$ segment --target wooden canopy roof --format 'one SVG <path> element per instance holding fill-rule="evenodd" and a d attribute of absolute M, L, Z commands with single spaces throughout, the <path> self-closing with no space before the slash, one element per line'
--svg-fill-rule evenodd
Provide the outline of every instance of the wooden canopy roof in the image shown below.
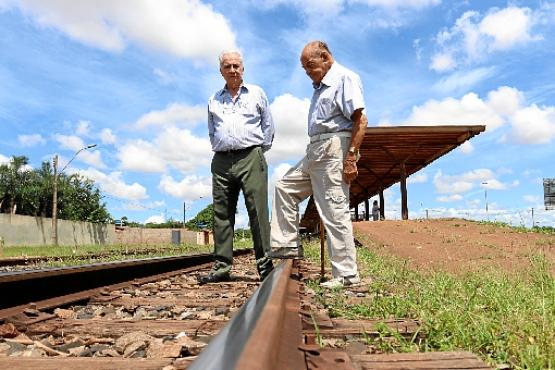
<path fill-rule="evenodd" d="M 359 173 L 357 179 L 350 185 L 350 204 L 351 208 L 399 182 L 403 185 L 407 177 L 415 173 L 434 161 L 485 130 L 485 125 L 445 125 L 443 126 L 403 126 L 381 127 L 368 127 L 360 150 L 361 157 L 357 165 Z M 318 222 L 319 217 L 311 198 L 301 221 L 301 226 L 311 228 Z"/>

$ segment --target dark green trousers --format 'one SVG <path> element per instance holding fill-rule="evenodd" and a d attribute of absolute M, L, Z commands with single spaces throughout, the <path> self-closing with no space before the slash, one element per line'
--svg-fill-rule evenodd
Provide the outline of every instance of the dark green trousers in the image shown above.
<path fill-rule="evenodd" d="M 214 252 L 215 264 L 213 273 L 218 274 L 230 273 L 233 256 L 233 243 L 235 219 L 238 199 L 240 191 L 242 191 L 249 217 L 254 246 L 258 272 L 262 274 L 272 268 L 272 263 L 268 255 L 270 251 L 270 230 L 268 206 L 268 167 L 262 150 L 259 146 L 254 148 L 226 153 L 216 152 L 212 160 L 211 171 L 213 176 L 212 184 L 214 219 L 214 241 L 215 245 Z"/>

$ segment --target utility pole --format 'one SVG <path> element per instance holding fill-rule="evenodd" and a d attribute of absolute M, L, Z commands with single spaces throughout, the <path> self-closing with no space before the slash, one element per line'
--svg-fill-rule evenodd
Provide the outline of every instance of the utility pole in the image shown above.
<path fill-rule="evenodd" d="M 58 188 L 58 184 L 59 174 L 61 174 L 75 158 L 81 151 L 86 150 L 93 148 L 97 146 L 97 144 L 91 144 L 76 151 L 72 158 L 65 165 L 60 172 L 57 171 L 58 163 L 58 155 L 56 154 L 53 159 L 53 170 L 54 174 L 53 193 L 52 218 L 52 227 L 51 236 L 53 245 L 58 245 L 57 222 L 57 208 Z"/>
<path fill-rule="evenodd" d="M 54 177 L 53 182 L 52 217 L 52 229 L 51 233 L 52 245 L 58 245 L 57 226 L 57 202 L 58 180 L 58 174 L 57 170 L 58 162 L 58 155 L 55 155 L 53 159 L 53 167 Z"/>
<path fill-rule="evenodd" d="M 183 205 L 183 226 L 185 229 L 186 217 L 186 203 L 184 200 Z"/>
<path fill-rule="evenodd" d="M 488 204 L 487 195 L 487 187 L 484 186 L 485 206 L 486 216 L 486 217 L 489 222 Z M 482 182 L 482 185 L 488 185 L 488 182 Z"/>

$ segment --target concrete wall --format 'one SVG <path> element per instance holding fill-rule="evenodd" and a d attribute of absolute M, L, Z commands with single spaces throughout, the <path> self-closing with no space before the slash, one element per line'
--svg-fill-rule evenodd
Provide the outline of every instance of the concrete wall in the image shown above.
<path fill-rule="evenodd" d="M 51 245 L 52 219 L 46 218 L 0 213 L 0 236 L 4 241 L 4 246 L 20 246 Z M 76 222 L 64 220 L 58 220 L 58 225 L 57 232 L 59 245 L 71 245 L 112 244 L 115 238 L 115 229 L 114 225 L 108 224 L 99 224 L 83 222 Z"/>
<path fill-rule="evenodd" d="M 213 244 L 212 233 L 191 231 L 186 229 L 154 229 L 125 227 L 116 229 L 114 224 L 101 224 L 58 220 L 58 245 L 65 245 L 163 245 L 172 244 L 172 230 L 178 230 L 180 234 L 180 244 L 186 243 L 197 244 Z M 30 246 L 51 245 L 52 218 L 46 218 L 0 213 L 0 236 L 3 240 L 5 246 Z"/>
<path fill-rule="evenodd" d="M 179 231 L 181 244 L 185 243 L 198 244 L 202 245 L 207 244 L 213 244 L 212 234 L 210 232 L 207 237 L 206 233 L 193 231 L 185 229 L 156 229 L 142 228 L 125 227 L 115 229 L 115 244 L 128 245 L 149 245 L 172 244 L 172 231 Z"/>

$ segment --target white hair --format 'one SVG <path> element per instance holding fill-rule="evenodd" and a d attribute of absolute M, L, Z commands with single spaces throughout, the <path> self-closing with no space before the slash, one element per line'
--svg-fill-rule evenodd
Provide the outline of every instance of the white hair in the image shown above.
<path fill-rule="evenodd" d="M 223 60 L 225 56 L 230 54 L 234 54 L 239 56 L 241 60 L 241 62 L 243 61 L 243 57 L 241 52 L 237 50 L 226 50 L 228 51 L 223 51 L 219 56 L 219 63 L 221 67 Z"/>

